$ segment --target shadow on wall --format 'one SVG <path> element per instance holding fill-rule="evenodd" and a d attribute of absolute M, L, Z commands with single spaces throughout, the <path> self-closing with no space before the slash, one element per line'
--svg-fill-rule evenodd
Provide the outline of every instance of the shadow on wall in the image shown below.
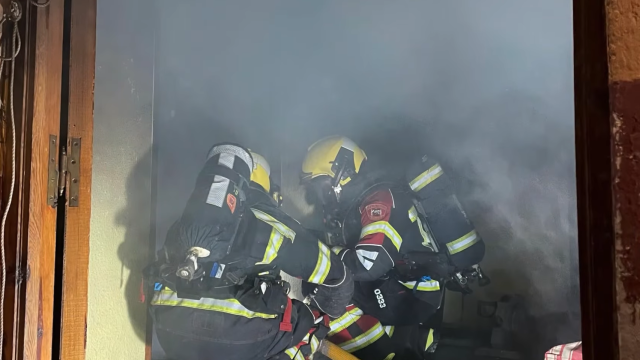
<path fill-rule="evenodd" d="M 147 150 L 142 158 L 140 158 L 127 178 L 126 187 L 127 205 L 115 215 L 115 224 L 126 228 L 124 241 L 120 245 L 118 249 L 118 256 L 122 264 L 121 279 L 121 288 L 124 288 L 124 295 L 126 299 L 131 324 L 136 334 L 142 341 L 146 340 L 147 309 L 145 304 L 140 301 L 140 289 L 142 278 L 142 271 L 148 263 L 153 236 L 149 236 L 151 223 L 151 213 L 152 209 L 149 196 L 152 183 L 151 165 L 152 161 L 151 150 Z M 125 280 L 125 268 L 130 272 Z"/>

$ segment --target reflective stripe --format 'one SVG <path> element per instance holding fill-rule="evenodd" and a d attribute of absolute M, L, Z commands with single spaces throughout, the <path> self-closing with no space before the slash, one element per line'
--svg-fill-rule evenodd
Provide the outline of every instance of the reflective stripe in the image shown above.
<path fill-rule="evenodd" d="M 344 315 L 330 322 L 330 330 L 328 336 L 334 335 L 345 329 L 357 321 L 363 314 L 362 310 L 356 307 L 354 309 L 347 311 Z"/>
<path fill-rule="evenodd" d="M 283 237 L 281 233 L 274 227 L 272 230 L 269 240 L 269 242 L 266 248 L 264 256 L 262 261 L 256 264 L 268 264 L 272 262 L 276 258 L 283 241 Z"/>
<path fill-rule="evenodd" d="M 416 192 L 420 190 L 435 180 L 443 174 L 443 171 L 439 164 L 436 164 L 430 168 L 426 171 L 422 173 L 414 179 L 409 183 L 412 190 Z"/>
<path fill-rule="evenodd" d="M 425 229 L 424 225 L 422 221 L 418 215 L 417 209 L 413 206 L 408 210 L 409 217 L 412 223 L 417 221 L 417 225 L 419 228 L 420 233 L 423 239 L 422 245 L 429 248 L 432 248 L 433 240 L 429 234 Z"/>
<path fill-rule="evenodd" d="M 286 350 L 285 352 L 289 357 L 291 359 L 300 360 L 304 360 L 304 358 L 298 348 L 294 347 Z"/>
<path fill-rule="evenodd" d="M 382 233 L 390 239 L 398 251 L 402 244 L 402 239 L 395 229 L 386 221 L 380 221 L 369 224 L 363 227 L 361 231 L 360 238 L 361 239 L 368 235 L 376 233 Z"/>
<path fill-rule="evenodd" d="M 293 242 L 296 234 L 295 232 L 285 225 L 271 216 L 259 210 L 251 208 L 251 210 L 258 219 L 270 225 L 276 229 L 285 237 L 289 239 Z"/>
<path fill-rule="evenodd" d="M 417 288 L 418 291 L 439 291 L 440 289 L 439 282 L 435 280 L 431 280 L 431 281 L 422 282 L 418 283 L 418 287 Z M 416 284 L 416 281 L 404 282 L 399 281 L 401 284 L 410 289 L 414 288 Z"/>
<path fill-rule="evenodd" d="M 429 347 L 430 347 L 434 340 L 434 330 L 432 329 L 430 329 L 429 332 L 424 350 L 427 351 Z"/>
<path fill-rule="evenodd" d="M 419 217 L 417 220 L 417 224 L 419 228 L 419 230 L 423 239 L 422 245 L 426 247 L 432 248 L 433 240 L 430 235 L 426 232 L 423 224 Z"/>
<path fill-rule="evenodd" d="M 270 319 L 278 317 L 276 315 L 254 312 L 247 309 L 236 299 L 228 299 L 224 300 L 208 298 L 204 298 L 197 300 L 178 298 L 176 293 L 168 289 L 164 289 L 155 293 L 151 304 L 159 306 L 177 306 L 205 310 L 214 311 L 250 318 L 257 318 Z"/>
<path fill-rule="evenodd" d="M 408 211 L 408 215 L 412 223 L 415 222 L 418 217 L 417 211 L 415 207 L 416 206 L 412 206 Z"/>
<path fill-rule="evenodd" d="M 310 342 L 311 352 L 312 354 L 315 353 L 319 346 L 319 341 L 315 335 L 313 335 Z"/>
<path fill-rule="evenodd" d="M 339 255 L 339 254 L 344 248 L 339 246 L 335 246 L 331 248 L 331 250 L 334 254 Z"/>
<path fill-rule="evenodd" d="M 376 325 L 361 335 L 353 339 L 343 343 L 339 345 L 342 349 L 350 353 L 354 352 L 363 348 L 373 343 L 385 334 L 383 327 L 382 327 L 379 322 Z"/>
<path fill-rule="evenodd" d="M 326 278 L 329 272 L 331 265 L 331 252 L 329 248 L 324 244 L 318 240 L 318 257 L 316 265 L 308 281 L 312 283 L 318 284 L 322 284 Z"/>
<path fill-rule="evenodd" d="M 395 355 L 395 353 L 392 353 L 388 355 L 384 360 L 390 360 L 394 359 Z"/>
<path fill-rule="evenodd" d="M 378 256 L 378 252 L 369 251 L 361 249 L 356 249 L 356 254 L 359 260 L 366 270 L 370 270 L 373 265 L 373 261 L 375 261 Z"/>
<path fill-rule="evenodd" d="M 460 238 L 447 244 L 447 247 L 451 255 L 461 252 L 470 247 L 479 241 L 479 239 L 475 230 L 471 231 Z"/>
<path fill-rule="evenodd" d="M 391 337 L 392 337 L 395 329 L 395 326 L 385 326 L 384 329 L 388 336 Z"/>

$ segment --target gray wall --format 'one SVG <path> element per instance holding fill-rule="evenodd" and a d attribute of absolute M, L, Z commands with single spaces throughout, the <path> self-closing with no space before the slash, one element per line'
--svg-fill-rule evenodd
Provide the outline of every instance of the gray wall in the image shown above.
<path fill-rule="evenodd" d="M 153 17 L 149 16 L 153 7 L 149 0 L 99 0 L 97 11 L 97 27 L 93 162 L 91 231 L 90 238 L 89 284 L 86 355 L 88 360 L 117 359 L 144 359 L 147 313 L 144 305 L 139 302 L 141 271 L 146 264 L 149 247 L 152 198 L 151 187 L 151 162 L 154 38 Z"/>
<path fill-rule="evenodd" d="M 489 246 L 484 266 L 495 285 L 476 293 L 476 299 L 495 299 L 503 293 L 522 293 L 529 302 L 540 326 L 557 314 L 566 314 L 561 324 L 547 331 L 551 343 L 579 338 L 578 315 L 574 153 L 571 0 L 550 0 L 506 2 L 497 0 L 444 2 L 428 1 L 223 1 L 187 0 L 179 3 L 157 0 L 158 17 L 155 80 L 154 139 L 158 157 L 157 236 L 161 242 L 169 226 L 179 216 L 209 147 L 217 141 L 237 141 L 265 155 L 275 172 L 282 172 L 286 210 L 303 220 L 311 221 L 311 210 L 298 187 L 298 173 L 305 148 L 319 137 L 342 132 L 362 144 L 368 154 L 398 168 L 425 152 L 438 157 L 455 180 L 460 197 Z"/>

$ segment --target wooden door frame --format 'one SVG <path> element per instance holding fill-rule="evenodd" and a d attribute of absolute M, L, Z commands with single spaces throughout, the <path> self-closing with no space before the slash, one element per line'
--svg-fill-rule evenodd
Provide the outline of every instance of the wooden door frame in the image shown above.
<path fill-rule="evenodd" d="M 604 1 L 574 1 L 574 13 L 576 145 L 581 298 L 583 322 L 584 359 L 617 358 L 618 350 L 614 280 L 615 276 L 611 173 L 612 161 L 609 115 L 607 52 Z M 34 179 L 42 177 L 41 170 L 34 170 L 43 159 L 42 141 L 58 131 L 45 123 L 43 115 L 61 107 L 54 100 L 59 97 L 59 79 L 57 74 L 44 74 L 40 69 L 57 67 L 61 56 L 62 42 L 59 34 L 44 35 L 41 21 L 29 20 L 25 30 L 31 29 L 23 54 L 24 68 L 23 109 L 16 109 L 25 128 L 19 128 L 22 135 L 19 139 L 21 169 L 31 169 L 18 178 L 22 188 L 17 190 L 18 200 L 12 212 L 18 231 L 9 235 L 20 240 L 28 237 L 28 249 L 35 251 L 27 259 L 24 242 L 16 241 L 17 260 L 25 259 L 27 267 L 21 266 L 25 261 L 17 261 L 18 274 L 28 274 L 26 294 L 21 281 L 16 282 L 15 294 L 26 296 L 26 316 L 23 335 L 19 326 L 13 326 L 17 341 L 5 343 L 5 349 L 14 349 L 17 355 L 24 345 L 25 354 L 47 354 L 43 347 L 50 336 L 50 320 L 45 318 L 43 299 L 47 299 L 47 311 L 51 305 L 50 297 L 54 288 L 47 277 L 45 287 L 40 287 L 44 275 L 41 270 L 36 264 L 52 257 L 50 226 L 44 226 L 52 216 L 42 197 L 43 183 Z M 95 58 L 96 0 L 76 1 L 71 5 L 70 58 L 68 108 L 69 137 L 82 137 L 81 201 L 78 208 L 67 208 L 65 254 L 73 252 L 73 256 L 65 256 L 61 324 L 61 353 L 64 359 L 85 359 L 87 299 L 89 230 L 91 182 L 91 154 L 94 64 Z M 64 0 L 52 0 L 53 9 L 27 13 L 31 17 L 59 24 L 61 13 L 59 5 Z M 33 91 L 34 83 L 44 86 L 53 92 Z M 25 310 L 17 300 L 13 306 L 17 314 Z M 46 53 L 55 53 L 56 60 L 44 58 Z M 39 233 L 38 229 L 47 230 L 46 238 Z M 32 113 L 33 125 L 28 122 Z M 38 336 L 38 329 L 44 333 Z"/>
<path fill-rule="evenodd" d="M 61 343 L 60 353 L 61 359 L 84 359 L 86 347 L 87 310 L 91 205 L 93 121 L 96 39 L 96 22 L 97 0 L 76 0 L 70 2 L 70 6 L 68 19 L 70 28 L 69 35 L 69 64 L 74 64 L 68 68 L 68 98 L 67 141 L 68 150 L 76 145 L 76 139 L 80 140 L 81 148 L 78 206 L 70 207 L 70 197 L 67 196 L 64 244 L 64 255 L 62 292 Z M 67 188 L 77 179 L 69 178 Z"/>
<path fill-rule="evenodd" d="M 36 6 L 29 0 L 17 0 L 22 9 L 22 17 L 18 25 L 23 47 L 15 60 L 15 74 L 14 101 L 16 140 L 16 182 L 6 228 L 7 272 L 7 295 L 5 305 L 5 332 L 7 341 L 3 343 L 3 359 L 41 359 L 51 358 L 54 329 L 54 271 L 56 243 L 56 228 L 57 210 L 48 205 L 47 192 L 49 176 L 48 171 L 50 159 L 55 163 L 58 156 L 57 152 L 49 153 L 50 134 L 59 138 L 60 124 L 60 86 L 62 67 L 63 0 L 52 0 L 47 6 Z M 9 175 L 11 168 L 10 156 L 6 156 L 4 174 Z M 8 194 L 8 181 L 3 180 L 3 205 Z M 5 155 L 10 154 L 11 144 L 5 147 Z M 2 0 L 5 10 L 10 0 Z"/>

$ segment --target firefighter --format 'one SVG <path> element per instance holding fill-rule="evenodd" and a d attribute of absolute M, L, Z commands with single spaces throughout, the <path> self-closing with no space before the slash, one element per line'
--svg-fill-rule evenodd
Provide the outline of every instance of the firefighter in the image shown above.
<path fill-rule="evenodd" d="M 456 274 L 463 278 L 460 282 L 465 283 L 467 273 L 480 270 L 476 265 L 484 255 L 484 244 L 467 219 L 448 186 L 442 186 L 444 179 L 440 166 L 425 156 L 407 171 L 408 178 L 390 176 L 380 169 L 368 168 L 366 153 L 351 140 L 342 136 L 332 136 L 320 140 L 310 146 L 302 165 L 301 182 L 309 191 L 316 204 L 321 206 L 334 253 L 338 255 L 352 272 L 355 283 L 354 304 L 364 313 L 372 316 L 389 328 L 389 332 L 397 347 L 424 356 L 434 350 L 437 338 L 437 330 L 441 316 L 445 282 Z M 426 223 L 427 217 L 432 221 L 432 228 Z"/>
<path fill-rule="evenodd" d="M 328 247 L 309 234 L 295 221 L 270 204 L 249 204 L 246 198 L 254 161 L 248 150 L 233 144 L 218 144 L 211 149 L 181 218 L 172 225 L 156 262 L 145 268 L 145 281 L 151 294 L 149 304 L 159 342 L 169 358 L 185 360 L 220 359 L 303 359 L 309 356 L 329 330 L 329 317 L 340 318 L 354 292 L 351 273 Z M 288 297 L 289 285 L 279 277 L 280 270 L 314 285 L 305 303 Z"/>
<path fill-rule="evenodd" d="M 248 199 L 249 203 L 256 203 L 260 202 L 268 204 L 272 204 L 279 208 L 282 204 L 283 200 L 280 188 L 272 179 L 271 174 L 270 165 L 264 157 L 249 149 L 251 155 L 254 161 L 254 168 L 252 172 L 249 186 Z"/>

